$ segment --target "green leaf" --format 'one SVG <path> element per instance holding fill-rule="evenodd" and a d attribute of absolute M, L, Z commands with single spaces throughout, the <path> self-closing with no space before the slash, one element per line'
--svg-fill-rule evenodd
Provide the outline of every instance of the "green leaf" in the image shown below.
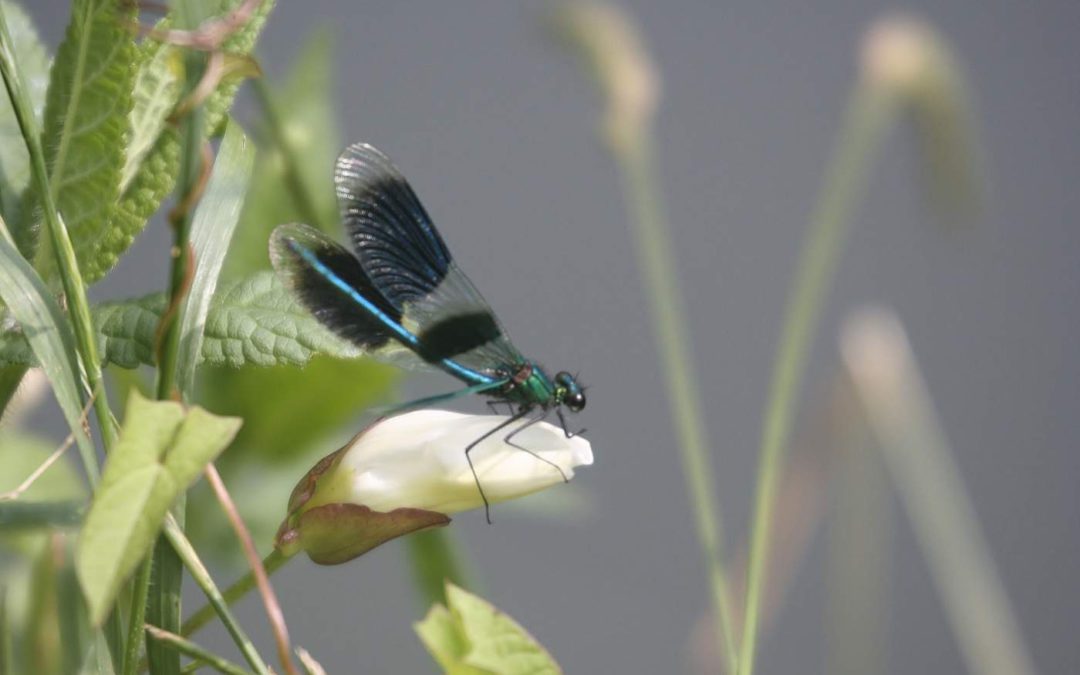
<path fill-rule="evenodd" d="M 120 253 L 127 249 L 135 237 L 173 189 L 179 171 L 180 139 L 177 130 L 165 123 L 182 92 L 183 66 L 181 54 L 176 48 L 165 45 L 151 37 L 144 40 L 139 50 L 139 69 L 134 86 L 134 105 L 131 116 L 132 136 L 128 153 L 121 177 L 122 198 L 112 214 L 109 232 L 112 246 Z M 272 0 L 264 0 L 254 18 L 224 44 L 230 52 L 242 56 L 250 52 L 273 4 Z M 234 78 L 221 83 L 205 104 L 209 121 L 215 125 L 221 124 L 233 102 L 240 80 Z M 239 0 L 227 0 L 211 8 L 210 16 L 223 14 L 238 4 Z M 158 28 L 168 28 L 167 20 L 159 23 Z"/>
<path fill-rule="evenodd" d="M 133 105 L 130 116 L 131 137 L 121 174 L 120 192 L 126 192 L 146 158 L 154 148 L 166 127 L 167 121 L 181 94 L 184 73 L 180 49 L 149 37 L 138 47 L 138 68 L 133 91 Z"/>
<path fill-rule="evenodd" d="M 309 37 L 283 85 L 270 91 L 264 83 L 256 83 L 264 108 L 264 119 L 258 161 L 237 234 L 237 245 L 230 250 L 224 274 L 231 279 L 269 268 L 267 242 L 273 227 L 285 222 L 306 222 L 331 234 L 340 231 L 338 208 L 333 186 L 333 166 L 341 145 L 338 123 L 334 112 L 336 108 L 333 63 L 333 39 L 328 29 L 315 32 Z"/>
<path fill-rule="evenodd" d="M 191 227 L 190 240 L 195 262 L 195 271 L 180 318 L 180 348 L 177 364 L 177 387 L 187 397 L 193 393 L 196 366 L 200 360 L 207 317 L 222 265 L 238 220 L 250 177 L 254 158 L 253 148 L 237 124 L 229 123 L 203 197 L 194 215 Z"/>
<path fill-rule="evenodd" d="M 0 212 L 12 228 L 12 234 L 21 246 L 32 238 L 28 231 L 31 225 L 22 220 L 21 199 L 30 181 L 29 155 L 15 114 L 8 97 L 4 96 L 0 98 L 0 166 Z M 35 29 L 30 18 L 17 2 L 2 1 L 13 49 L 18 56 L 21 75 L 35 115 L 40 119 L 44 107 L 49 78 L 50 58 Z"/>
<path fill-rule="evenodd" d="M 194 481 L 205 466 L 231 442 L 241 424 L 239 419 L 219 417 L 197 407 L 185 410 L 178 402 L 150 401 L 133 392 L 130 397 L 118 443 L 110 455 L 79 540 L 77 555 L 77 569 L 94 625 L 100 624 L 109 612 L 119 588 L 141 559 L 149 552 L 169 507 Z"/>
<path fill-rule="evenodd" d="M 72 332 L 67 319 L 39 276 L 5 236 L 7 230 L 0 219 L 0 297 L 20 326 L 21 333 L 49 380 L 62 411 L 75 437 L 92 482 L 96 479 L 96 458 L 92 443 L 84 431 L 81 420 L 85 399 L 83 394 L 85 386 Z"/>
<path fill-rule="evenodd" d="M 258 6 L 252 16 L 241 29 L 231 35 L 222 45 L 222 50 L 228 54 L 242 56 L 250 54 L 254 47 L 269 14 L 275 5 L 277 0 L 263 0 Z M 206 113 L 206 127 L 212 134 L 224 124 L 238 89 L 243 80 L 242 74 L 225 78 L 208 98 L 204 105 Z M 245 0 L 212 0 L 219 3 L 220 8 L 214 15 L 223 16 Z"/>
<path fill-rule="evenodd" d="M 137 54 L 130 25 L 135 16 L 134 4 L 120 0 L 74 0 L 71 21 L 52 68 L 44 118 L 43 145 L 46 149 L 50 189 L 69 231 L 84 281 L 89 284 L 100 278 L 112 267 L 122 249 L 117 249 L 115 233 L 109 231 L 111 213 L 120 195 L 120 181 L 127 146 Z M 43 240 L 34 263 L 46 279 L 57 277 L 54 257 L 49 240 Z"/>
<path fill-rule="evenodd" d="M 215 299 L 206 323 L 206 341 L 202 351 L 205 361 L 210 364 L 237 367 L 248 364 L 267 366 L 286 364 L 305 365 L 316 353 L 341 358 L 355 358 L 361 353 L 356 347 L 342 340 L 323 327 L 313 316 L 294 299 L 272 272 L 264 272 L 224 289 Z"/>
<path fill-rule="evenodd" d="M 558 665 L 547 651 L 515 621 L 484 600 L 448 583 L 446 589 L 448 607 L 436 603 L 423 620 L 414 626 L 420 639 L 445 672 L 455 675 L 530 675 L 557 674 L 562 672 Z"/>
<path fill-rule="evenodd" d="M 208 310 L 201 349 L 201 362 L 209 365 L 235 367 L 248 365 L 265 366 L 286 365 L 303 366 L 318 354 L 352 360 L 361 356 L 360 350 L 332 334 L 292 298 L 273 273 L 264 272 L 242 281 L 229 284 L 213 296 Z M 154 348 L 157 325 L 166 305 L 164 294 L 157 293 L 131 300 L 102 303 L 92 310 L 102 362 L 129 368 L 154 364 Z M 23 331 L 0 332 L 0 365 L 34 365 L 38 362 L 28 346 Z"/>

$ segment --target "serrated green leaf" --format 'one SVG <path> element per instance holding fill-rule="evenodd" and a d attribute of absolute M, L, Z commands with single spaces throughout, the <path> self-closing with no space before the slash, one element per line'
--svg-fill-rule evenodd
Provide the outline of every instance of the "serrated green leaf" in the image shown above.
<path fill-rule="evenodd" d="M 180 315 L 180 348 L 177 363 L 177 386 L 186 398 L 193 393 L 196 367 L 201 359 L 201 349 L 205 339 L 204 330 L 212 297 L 217 286 L 220 271 L 240 214 L 251 173 L 254 157 L 253 148 L 237 123 L 229 123 L 227 127 L 204 194 L 194 215 L 191 227 L 190 240 L 195 263 L 195 270 L 187 298 Z"/>
<path fill-rule="evenodd" d="M 333 166 L 341 145 L 335 110 L 333 55 L 334 42 L 328 28 L 312 32 L 285 81 L 267 93 L 269 112 L 275 119 L 275 127 L 263 129 L 258 161 L 236 235 L 237 243 L 230 251 L 223 274 L 228 278 L 238 278 L 269 267 L 266 243 L 273 228 L 284 222 L 306 222 L 330 234 L 340 233 L 338 209 L 333 186 Z M 303 207 L 298 204 L 298 199 L 306 201 Z M 288 144 L 287 151 L 283 151 L 282 143 Z M 298 198 L 297 191 L 302 191 L 305 195 Z"/>
<path fill-rule="evenodd" d="M 110 215 L 120 195 L 120 181 L 128 140 L 136 51 L 130 24 L 134 19 L 134 4 L 117 0 L 75 0 L 68 29 L 52 67 L 44 117 L 43 144 L 47 153 L 50 191 L 67 225 L 84 281 L 89 284 L 100 278 L 112 267 L 119 255 L 109 234 Z M 47 281 L 57 276 L 55 258 L 48 240 L 42 239 L 34 263 Z"/>
<path fill-rule="evenodd" d="M 263 366 L 288 364 L 305 365 L 316 353 L 346 359 L 360 357 L 361 351 L 328 331 L 303 307 L 291 296 L 273 272 L 262 272 L 222 290 L 214 300 L 207 318 L 202 355 L 207 364 L 237 367 L 249 364 Z"/>
<path fill-rule="evenodd" d="M 32 237 L 28 231 L 33 223 L 23 222 L 21 204 L 22 197 L 30 181 L 29 155 L 15 114 L 8 97 L 4 96 L 0 98 L 0 179 L 0 212 L 11 228 L 13 237 L 19 245 L 29 244 Z M 35 115 L 40 119 L 45 103 L 51 58 L 41 42 L 30 18 L 18 3 L 4 0 L 2 4 L 13 45 L 13 50 L 18 56 L 21 75 Z"/>
<path fill-rule="evenodd" d="M 73 432 L 88 470 L 96 471 L 96 460 L 92 442 L 84 431 L 81 423 L 85 386 L 70 324 L 42 280 L 6 237 L 6 228 L 0 219 L 0 297 L 19 324 L 24 339 L 49 380 L 61 409 Z"/>
<path fill-rule="evenodd" d="M 120 191 L 126 192 L 146 158 L 156 144 L 165 127 L 168 118 L 179 99 L 182 90 L 183 76 L 183 67 L 180 50 L 172 45 L 152 39 L 147 39 L 139 46 L 137 75 L 134 82 L 133 105 L 130 115 L 131 136 L 121 176 Z"/>
<path fill-rule="evenodd" d="M 101 482 L 95 495 L 78 543 L 77 570 L 93 623 L 99 625 L 108 613 L 122 583 L 150 549 L 171 504 L 198 476 L 202 469 L 230 443 L 240 426 L 242 420 L 216 416 L 200 408 L 187 409 L 175 402 L 147 400 L 137 393 L 131 393 L 118 443 L 109 456 Z"/>
<path fill-rule="evenodd" d="M 303 366 L 319 353 L 339 359 L 356 359 L 362 355 L 358 349 L 329 332 L 295 300 L 271 272 L 263 272 L 244 280 L 226 285 L 212 298 L 205 323 L 201 363 L 235 368 L 247 365 L 265 366 L 286 365 Z M 156 329 L 166 305 L 164 294 L 154 293 L 137 299 L 103 303 L 92 309 L 100 355 L 104 364 L 109 363 L 128 368 L 154 364 Z M 33 365 L 37 363 L 22 331 L 0 332 L 0 365 Z"/>
<path fill-rule="evenodd" d="M 449 583 L 446 587 L 447 607 L 435 604 L 424 620 L 416 624 L 415 628 L 422 641 L 445 672 L 455 675 L 556 675 L 562 671 L 548 652 L 514 620 L 483 599 Z"/>
<path fill-rule="evenodd" d="M 259 5 L 250 19 L 242 28 L 225 40 L 221 50 L 231 55 L 244 56 L 252 52 L 268 16 L 277 0 L 263 0 Z M 224 124 L 238 89 L 244 79 L 241 75 L 227 78 L 221 82 L 215 91 L 205 102 L 206 120 L 206 127 L 212 134 Z M 240 4 L 244 0 L 220 0 L 220 9 L 215 15 L 223 16 Z"/>
<path fill-rule="evenodd" d="M 113 262 L 125 251 L 173 189 L 179 171 L 180 141 L 177 129 L 168 125 L 158 126 L 165 121 L 157 118 L 161 111 L 155 106 L 140 108 L 141 87 L 147 87 L 146 92 L 164 88 L 172 103 L 176 102 L 172 87 L 172 77 L 182 80 L 182 73 L 171 72 L 180 59 L 178 54 L 171 60 L 167 54 L 175 49 L 163 46 L 148 37 L 140 49 L 140 68 L 135 84 L 135 106 L 132 113 L 133 132 L 128 160 L 122 171 L 122 198 L 111 214 L 106 246 L 117 252 Z M 274 3 L 270 0 L 264 0 L 250 22 L 226 41 L 224 47 L 230 53 L 243 56 L 250 53 Z M 207 129 L 215 129 L 223 123 L 231 107 L 241 78 L 230 78 L 220 84 L 204 103 L 207 113 Z M 240 0 L 223 0 L 211 16 L 220 16 L 236 6 Z M 161 133 L 152 139 L 150 133 L 156 127 Z M 141 162 L 135 162 L 140 152 L 145 152 Z M 136 114 L 142 121 L 141 125 L 135 118 Z"/>

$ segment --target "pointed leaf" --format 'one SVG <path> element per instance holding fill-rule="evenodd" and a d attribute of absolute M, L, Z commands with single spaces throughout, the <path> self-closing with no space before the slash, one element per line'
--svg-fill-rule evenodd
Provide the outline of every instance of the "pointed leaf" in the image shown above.
<path fill-rule="evenodd" d="M 152 38 L 146 38 L 138 51 L 138 72 L 133 83 L 134 103 L 130 117 L 131 137 L 129 148 L 120 176 L 121 199 L 109 213 L 109 225 L 103 235 L 102 248 L 110 253 L 102 261 L 102 269 L 95 274 L 83 273 L 89 283 L 105 274 L 132 242 L 174 187 L 179 169 L 180 141 L 177 129 L 166 124 L 182 91 L 181 59 L 175 48 L 164 45 Z M 223 43 L 223 49 L 231 56 L 242 57 L 250 54 L 268 15 L 274 4 L 273 0 L 264 0 L 247 23 Z M 205 102 L 207 131 L 215 131 L 223 125 L 242 79 L 241 74 L 224 79 Z M 235 7 L 243 0 L 223 0 L 213 14 L 220 17 Z M 159 28 L 168 28 L 163 21 Z"/>
<path fill-rule="evenodd" d="M 177 365 L 177 381 L 180 391 L 187 397 L 193 393 L 195 371 L 201 356 L 206 320 L 221 268 L 239 217 L 251 173 L 254 157 L 253 148 L 237 124 L 231 122 L 227 127 L 207 188 L 194 216 L 191 228 L 190 239 L 195 262 L 195 271 L 184 307 L 180 317 L 180 349 Z"/>
<path fill-rule="evenodd" d="M 80 537 L 77 556 L 79 576 L 94 624 L 100 624 L 107 614 L 121 585 L 152 545 L 170 505 L 196 479 L 203 468 L 227 446 L 240 426 L 240 420 L 215 416 L 197 407 L 187 411 L 179 403 L 148 400 L 133 392 L 129 401 L 118 443 L 110 455 Z"/>
<path fill-rule="evenodd" d="M 21 215 L 21 198 L 30 181 L 29 155 L 18 123 L 8 97 L 4 96 L 0 98 L 0 203 L 0 211 L 12 230 L 12 234 L 20 245 L 31 238 L 26 231 L 32 224 L 23 222 Z M 41 42 L 30 18 L 18 3 L 4 0 L 2 4 L 13 45 L 13 51 L 18 54 L 20 71 L 35 115 L 40 119 L 44 107 L 51 59 Z"/>
<path fill-rule="evenodd" d="M 51 73 L 44 119 L 43 145 L 46 149 L 51 193 L 66 222 L 84 280 L 90 284 L 111 268 L 119 254 L 109 233 L 110 214 L 119 196 L 120 176 L 125 161 L 135 70 L 136 51 L 130 24 L 134 19 L 134 4 L 117 0 L 75 0 L 67 33 L 57 52 Z M 51 244 L 43 238 L 35 260 L 36 266 L 48 280 L 57 275 Z"/>
<path fill-rule="evenodd" d="M 172 45 L 149 38 L 140 45 L 138 53 L 138 71 L 134 82 L 133 105 L 130 115 L 131 137 L 121 176 L 120 192 L 125 192 L 132 183 L 144 160 L 154 147 L 166 127 L 166 123 L 181 94 L 183 78 L 183 67 L 180 50 Z"/>
<path fill-rule="evenodd" d="M 470 674 L 529 675 L 557 674 L 562 672 L 549 653 L 515 621 L 486 601 L 448 582 L 446 587 L 447 607 L 436 604 L 424 620 L 414 627 L 421 639 L 445 672 L 461 675 Z"/>
<path fill-rule="evenodd" d="M 445 673 L 452 675 L 489 675 L 488 671 L 481 670 L 465 663 L 469 647 L 460 625 L 450 611 L 443 604 L 434 604 L 423 620 L 415 624 L 414 628 L 423 644 Z"/>
<path fill-rule="evenodd" d="M 81 421 L 85 387 L 70 325 L 66 317 L 38 275 L 4 235 L 6 231 L 0 221 L 0 285 L 0 297 L 20 326 L 22 335 L 48 378 L 61 409 L 75 437 L 88 470 L 95 471 L 96 461 L 93 445 L 83 429 Z"/>

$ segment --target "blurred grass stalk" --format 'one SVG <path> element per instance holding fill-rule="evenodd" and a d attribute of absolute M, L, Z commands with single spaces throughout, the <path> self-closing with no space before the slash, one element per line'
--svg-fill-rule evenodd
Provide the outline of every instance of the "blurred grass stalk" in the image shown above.
<path fill-rule="evenodd" d="M 891 549 L 894 515 L 888 475 L 880 459 L 873 451 L 869 434 L 847 378 L 840 377 L 836 387 L 834 411 L 832 504 L 828 528 L 826 580 L 827 600 L 825 620 L 828 644 L 825 672 L 835 675 L 862 675 L 866 673 L 884 673 L 888 671 L 888 612 L 890 591 Z"/>
<path fill-rule="evenodd" d="M 702 415 L 700 396 L 689 337 L 669 227 L 663 208 L 657 171 L 652 127 L 660 95 L 660 78 L 635 25 L 625 13 L 608 4 L 578 3 L 564 5 L 556 17 L 556 29 L 584 58 L 607 103 L 602 126 L 602 134 L 621 171 L 626 208 L 631 217 L 639 267 L 648 297 L 671 413 L 679 439 L 684 476 L 690 492 L 699 541 L 702 548 L 712 590 L 712 601 L 728 673 L 734 671 L 736 652 L 729 585 L 723 565 L 721 520 L 712 482 L 711 454 Z"/>
<path fill-rule="evenodd" d="M 855 208 L 866 187 L 869 171 L 885 137 L 900 112 L 911 111 L 923 144 L 933 143 L 936 157 L 951 157 L 947 171 L 932 163 L 929 167 L 931 194 L 955 196 L 954 204 L 968 204 L 978 196 L 969 108 L 959 72 L 944 41 L 925 23 L 906 16 L 891 16 L 878 21 L 866 34 L 861 55 L 860 76 L 849 101 L 842 129 L 811 224 L 789 295 L 763 423 L 751 545 L 743 639 L 739 649 L 739 675 L 751 675 L 754 665 L 761 599 L 763 595 L 777 487 L 806 367 L 806 360 Z M 956 208 L 948 216 L 964 210 Z"/>
<path fill-rule="evenodd" d="M 842 356 L 858 397 L 881 448 L 882 455 L 914 527 L 969 671 L 985 675 L 1034 675 L 1034 667 L 973 508 L 900 321 L 893 313 L 879 308 L 856 313 L 843 327 Z"/>

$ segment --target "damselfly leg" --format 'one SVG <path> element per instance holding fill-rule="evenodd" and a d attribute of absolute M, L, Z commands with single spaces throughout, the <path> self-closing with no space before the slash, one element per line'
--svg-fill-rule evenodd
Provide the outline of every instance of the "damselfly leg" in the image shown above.
<path fill-rule="evenodd" d="M 528 428 L 544 420 L 550 412 L 550 409 L 542 409 L 539 415 L 529 420 L 524 424 L 512 431 L 504 438 L 504 442 L 513 447 L 527 453 L 536 459 L 545 463 L 556 469 L 562 477 L 564 482 L 569 482 L 569 479 L 561 467 L 531 450 L 523 446 L 512 441 L 513 437 Z"/>
<path fill-rule="evenodd" d="M 485 508 L 485 516 L 488 523 L 492 525 L 493 521 L 490 515 L 490 505 L 477 474 L 470 453 L 481 442 L 523 418 L 530 412 L 530 408 L 524 408 L 517 413 L 488 431 L 472 442 L 465 448 L 465 455 Z"/>
<path fill-rule="evenodd" d="M 588 429 L 583 428 L 576 432 L 570 432 L 567 426 L 567 422 L 561 408 L 557 407 L 555 409 L 565 436 L 568 439 L 584 434 Z"/>

